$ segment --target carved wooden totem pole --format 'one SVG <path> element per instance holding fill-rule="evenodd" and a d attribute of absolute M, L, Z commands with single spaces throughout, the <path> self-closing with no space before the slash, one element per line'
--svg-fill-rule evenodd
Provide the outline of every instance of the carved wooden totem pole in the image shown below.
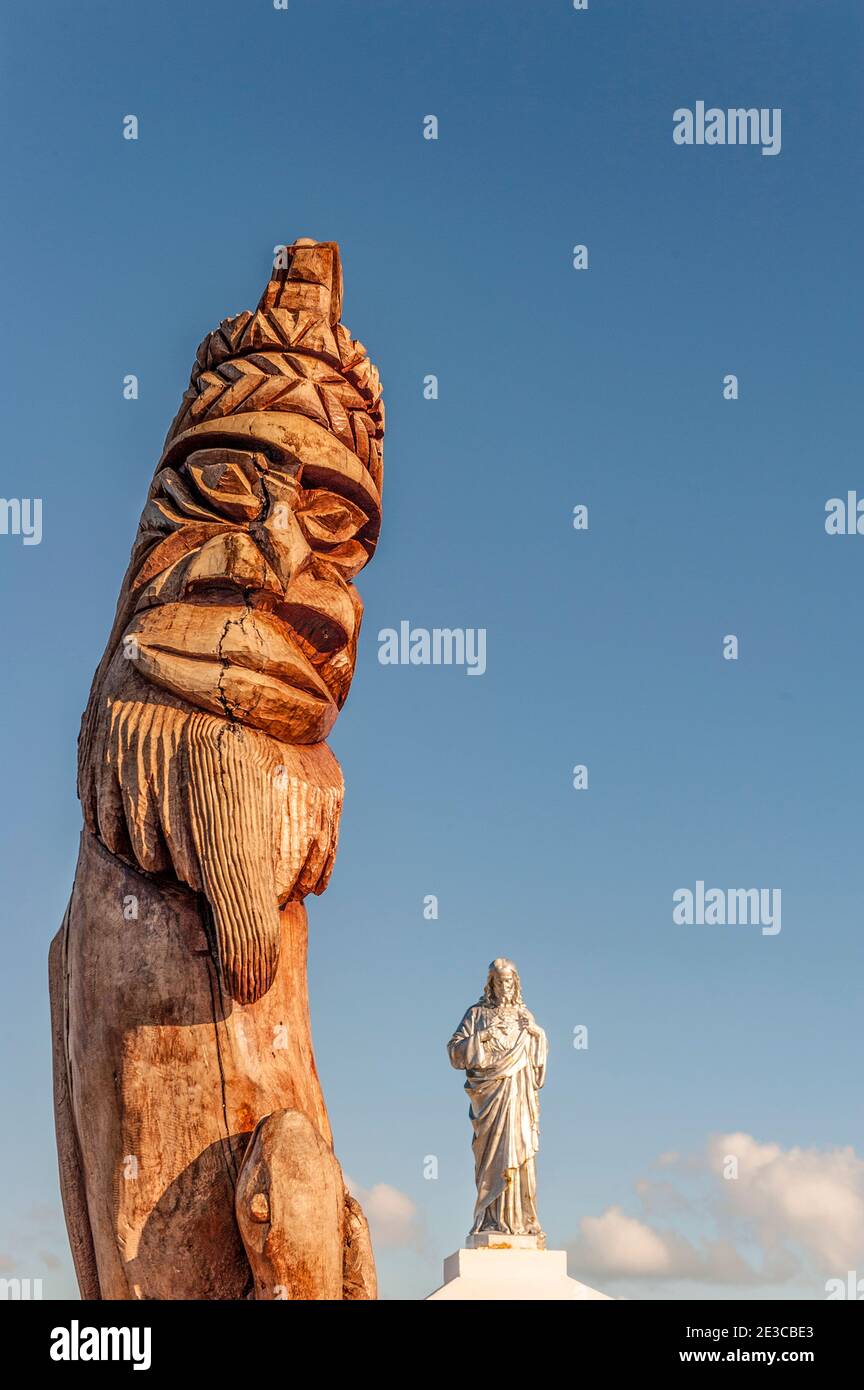
<path fill-rule="evenodd" d="M 106 651 L 95 676 L 79 739 L 79 791 L 85 823 L 70 906 L 50 953 L 57 1137 L 64 1209 L 82 1297 L 100 1299 L 370 1299 L 377 1291 L 365 1216 L 345 1188 L 317 1075 L 311 1043 L 306 976 L 307 918 L 303 898 L 326 888 L 334 859 L 343 786 L 340 768 L 325 742 L 352 682 L 362 603 L 351 581 L 374 551 L 380 522 L 383 414 L 378 372 L 341 323 L 342 283 L 338 246 L 302 239 L 286 250 L 256 310 L 228 319 L 204 339 L 149 491 Z"/>

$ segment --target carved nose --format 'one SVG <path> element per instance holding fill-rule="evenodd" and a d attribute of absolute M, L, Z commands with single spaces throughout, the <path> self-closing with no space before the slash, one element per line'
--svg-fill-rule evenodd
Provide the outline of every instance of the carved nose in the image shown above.
<path fill-rule="evenodd" d="M 312 560 L 313 552 L 299 525 L 290 497 L 282 496 L 274 500 L 265 519 L 255 529 L 269 562 L 285 591 L 290 583 L 303 573 Z"/>
<path fill-rule="evenodd" d="M 235 585 L 240 589 L 257 588 L 265 583 L 265 564 L 263 555 L 250 536 L 242 531 L 235 530 L 222 533 L 206 542 L 188 561 L 183 582 L 183 593 L 187 594 L 197 589 L 215 588 L 225 584 Z"/>

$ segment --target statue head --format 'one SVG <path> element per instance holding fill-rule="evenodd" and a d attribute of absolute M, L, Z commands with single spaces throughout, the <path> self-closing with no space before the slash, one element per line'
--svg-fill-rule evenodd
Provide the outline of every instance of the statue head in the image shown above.
<path fill-rule="evenodd" d="M 257 309 L 226 320 L 203 340 L 150 487 L 105 655 L 95 676 L 79 749 L 79 788 L 87 824 L 111 850 L 148 872 L 170 873 L 206 897 L 212 911 L 226 988 L 244 1003 L 268 989 L 278 960 L 278 904 L 324 890 L 332 867 L 342 790 L 341 773 L 324 742 L 349 692 L 363 607 L 352 581 L 374 552 L 380 526 L 383 418 L 380 382 L 363 346 L 341 325 L 342 277 L 338 246 L 301 239 L 281 252 Z"/>
<path fill-rule="evenodd" d="M 522 1003 L 521 984 L 519 974 L 514 962 L 507 958 L 496 958 L 490 963 L 483 998 L 485 1004 L 494 1006 L 504 1003 Z"/>

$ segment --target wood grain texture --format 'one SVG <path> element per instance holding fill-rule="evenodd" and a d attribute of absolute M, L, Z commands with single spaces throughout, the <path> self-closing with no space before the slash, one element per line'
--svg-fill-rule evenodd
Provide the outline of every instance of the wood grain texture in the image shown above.
<path fill-rule="evenodd" d="M 342 271 L 336 244 L 299 241 L 284 250 L 256 310 L 225 321 L 203 341 L 149 492 L 104 655 L 95 676 L 79 739 L 79 789 L 85 825 L 70 906 L 50 956 L 57 1138 L 64 1205 L 82 1296 L 112 1299 L 375 1298 L 375 1273 L 366 1219 L 344 1185 L 314 1064 L 306 983 L 306 894 L 323 892 L 333 868 L 343 791 L 341 769 L 324 741 L 345 701 L 353 673 L 363 607 L 352 581 L 374 551 L 380 525 L 383 418 L 380 383 L 364 349 L 341 324 Z"/>

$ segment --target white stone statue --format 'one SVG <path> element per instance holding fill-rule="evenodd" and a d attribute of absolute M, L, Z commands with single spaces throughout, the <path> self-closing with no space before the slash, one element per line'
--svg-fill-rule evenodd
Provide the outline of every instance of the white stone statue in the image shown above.
<path fill-rule="evenodd" d="M 546 1243 L 536 1212 L 535 1156 L 539 1147 L 539 1089 L 544 1085 L 547 1055 L 547 1037 L 523 1002 L 518 972 L 512 960 L 497 957 L 490 965 L 484 995 L 467 1012 L 447 1047 L 452 1066 L 466 1072 L 465 1088 L 470 1102 L 477 1197 L 469 1244 L 495 1243 L 492 1236 L 533 1237 L 540 1248 Z"/>

